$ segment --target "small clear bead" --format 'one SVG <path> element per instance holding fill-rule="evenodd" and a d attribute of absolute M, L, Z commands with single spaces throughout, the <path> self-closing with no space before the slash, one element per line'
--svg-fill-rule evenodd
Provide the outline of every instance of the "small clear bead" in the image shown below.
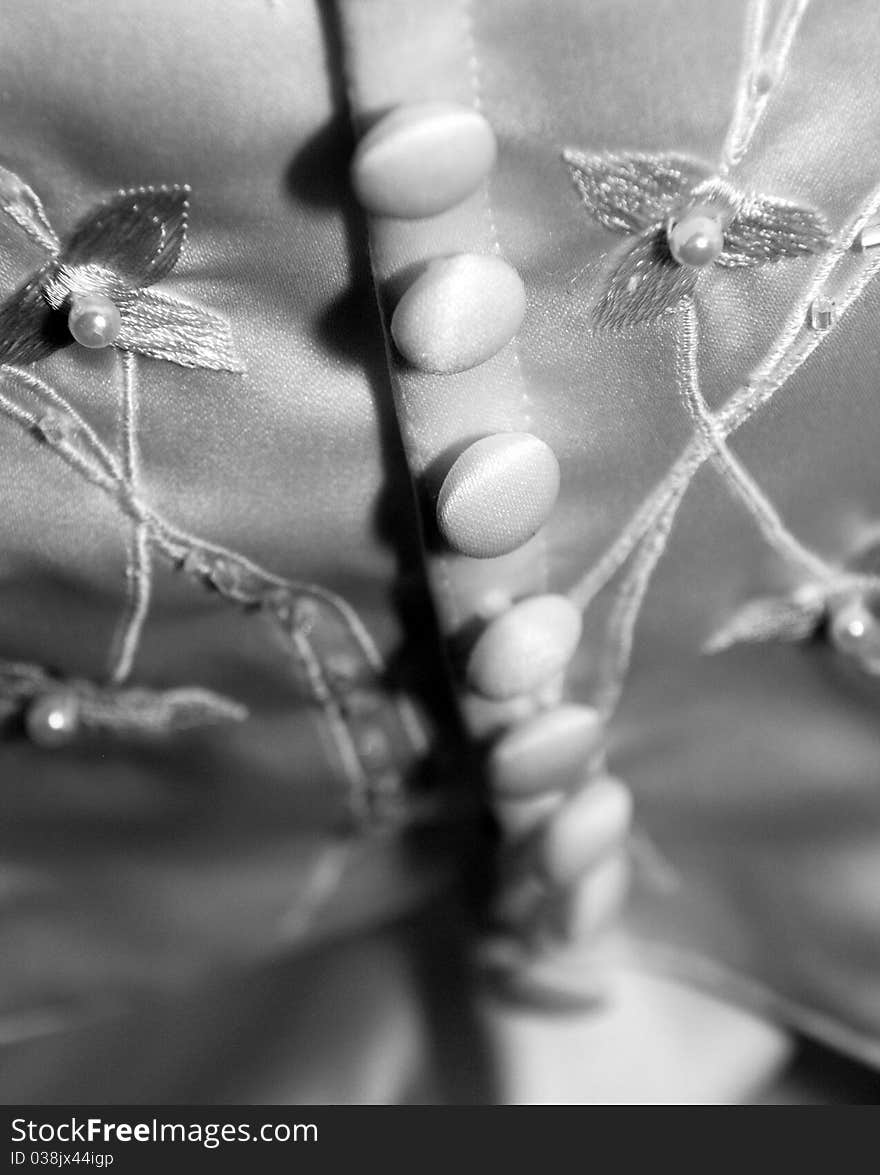
<path fill-rule="evenodd" d="M 58 747 L 69 743 L 76 734 L 79 726 L 79 701 L 72 691 L 58 691 L 49 693 L 35 699 L 28 708 L 25 718 L 25 724 L 28 735 L 35 744 L 48 748 Z"/>
<path fill-rule="evenodd" d="M 193 576 L 201 575 L 205 574 L 207 567 L 207 560 L 203 553 L 189 549 L 180 562 L 180 568 L 185 574 Z"/>
<path fill-rule="evenodd" d="M 51 409 L 40 417 L 36 424 L 36 428 L 43 439 L 48 442 L 57 444 L 68 439 L 72 429 L 72 423 L 70 419 L 55 409 Z"/>
<path fill-rule="evenodd" d="M 384 800 L 398 796 L 403 792 L 403 781 L 401 775 L 394 771 L 386 771 L 371 781 L 371 788 L 374 794 Z"/>
<path fill-rule="evenodd" d="M 389 741 L 383 730 L 378 727 L 370 727 L 364 730 L 358 742 L 358 748 L 361 758 L 370 766 L 374 768 L 387 762 L 391 750 Z"/>
<path fill-rule="evenodd" d="M 241 567 L 230 559 L 218 558 L 214 562 L 210 572 L 211 581 L 218 591 L 224 594 L 235 595 L 241 591 L 243 579 Z"/>
<path fill-rule="evenodd" d="M 355 688 L 346 693 L 344 705 L 346 713 L 356 718 L 364 718 L 375 715 L 382 707 L 382 701 L 380 695 L 367 689 Z"/>
<path fill-rule="evenodd" d="M 116 340 L 121 330 L 121 319 L 118 307 L 106 296 L 98 294 L 91 294 L 75 297 L 72 301 L 68 321 L 70 333 L 77 342 L 90 349 L 100 349 L 112 345 Z"/>
<path fill-rule="evenodd" d="M 667 240 L 670 253 L 678 264 L 701 268 L 715 262 L 723 250 L 724 242 L 724 226 L 721 216 L 716 209 L 705 207 L 693 207 L 678 219 L 670 222 L 667 231 Z"/>
<path fill-rule="evenodd" d="M 284 589 L 272 589 L 264 595 L 263 606 L 271 611 L 280 625 L 286 629 L 292 626 L 293 618 L 293 602 L 289 592 Z"/>
<path fill-rule="evenodd" d="M 752 85 L 753 91 L 756 95 L 763 96 L 767 94 L 773 87 L 775 83 L 774 73 L 767 67 L 762 67 L 757 71 L 752 80 Z"/>
<path fill-rule="evenodd" d="M 834 303 L 830 298 L 820 296 L 812 301 L 809 311 L 809 324 L 812 330 L 821 331 L 829 329 L 834 324 L 836 317 L 836 308 Z"/>
<path fill-rule="evenodd" d="M 293 623 L 298 630 L 305 635 L 311 633 L 318 621 L 319 611 L 317 604 L 311 599 L 298 599 L 293 610 Z"/>
<path fill-rule="evenodd" d="M 353 686 L 358 674 L 358 663 L 354 657 L 347 653 L 341 652 L 329 654 L 326 658 L 324 665 L 327 674 L 340 689 L 347 689 Z"/>
<path fill-rule="evenodd" d="M 831 640 L 839 651 L 858 660 L 866 671 L 880 674 L 880 620 L 863 596 L 854 596 L 835 606 L 832 611 L 830 627 Z"/>
<path fill-rule="evenodd" d="M 880 220 L 864 227 L 859 234 L 858 243 L 859 248 L 864 251 L 874 249 L 880 246 Z"/>

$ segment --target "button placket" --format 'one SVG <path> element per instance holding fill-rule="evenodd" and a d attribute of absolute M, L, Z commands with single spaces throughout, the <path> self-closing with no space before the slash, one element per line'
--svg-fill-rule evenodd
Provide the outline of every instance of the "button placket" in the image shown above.
<path fill-rule="evenodd" d="M 526 312 L 527 299 L 520 275 L 498 253 L 497 236 L 483 186 L 489 167 L 469 195 L 456 204 L 466 187 L 455 162 L 469 150 L 449 150 L 453 126 L 469 127 L 468 120 L 441 116 L 443 149 L 437 154 L 434 190 L 447 196 L 426 206 L 421 146 L 439 131 L 425 124 L 422 97 L 458 97 L 473 84 L 451 52 L 425 56 L 423 42 L 404 21 L 401 44 L 382 77 L 355 62 L 350 86 L 355 114 L 393 107 L 392 114 L 367 130 L 354 156 L 353 185 L 371 219 L 371 253 L 391 339 L 394 391 L 411 468 L 430 496 L 434 527 L 443 546 L 429 546 L 428 559 L 442 630 L 458 644 L 473 632 L 464 661 L 462 710 L 476 738 L 491 732 L 503 743 L 534 722 L 567 723 L 562 682 L 581 635 L 581 611 L 565 597 L 548 592 L 540 532 L 552 516 L 560 481 L 558 460 L 540 436 L 535 434 L 514 340 Z M 537 763 L 506 770 L 532 776 L 536 803 L 496 795 L 499 818 L 529 837 L 558 811 L 561 795 Z M 602 752 L 573 737 L 557 748 L 563 760 L 554 773 L 574 794 L 592 774 Z M 351 38 L 368 29 L 362 7 L 350 2 L 342 8 Z M 425 68 L 415 81 L 409 51 Z M 445 26 L 445 9 L 425 15 Z M 386 0 L 389 15 L 402 10 L 396 0 Z M 514 813 L 526 806 L 533 814 L 520 822 Z M 388 169 L 380 175 L 383 151 Z"/>

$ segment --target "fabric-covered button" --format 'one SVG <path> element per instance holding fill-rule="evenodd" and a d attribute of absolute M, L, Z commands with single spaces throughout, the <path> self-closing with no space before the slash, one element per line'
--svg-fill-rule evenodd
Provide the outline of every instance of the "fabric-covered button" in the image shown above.
<path fill-rule="evenodd" d="M 618 917 L 626 901 L 630 880 L 631 870 L 629 858 L 625 852 L 619 852 L 604 859 L 577 883 L 567 900 L 559 928 L 563 939 L 572 942 L 589 942 Z"/>
<path fill-rule="evenodd" d="M 492 810 L 507 842 L 521 841 L 530 836 L 547 822 L 562 801 L 562 797 L 556 792 L 542 794 L 538 796 L 496 801 Z"/>
<path fill-rule="evenodd" d="M 568 791 L 578 783 L 584 774 L 589 758 L 601 740 L 602 728 L 598 713 L 588 706 L 564 705 L 539 715 L 506 733 L 492 748 L 488 761 L 489 777 L 492 788 L 499 797 L 513 799 L 557 791 Z"/>
<path fill-rule="evenodd" d="M 632 817 L 632 799 L 628 788 L 617 779 L 609 776 L 596 779 L 574 795 L 557 811 L 544 832 L 539 855 L 543 872 L 554 885 L 565 887 L 570 885 L 627 835 Z"/>
<path fill-rule="evenodd" d="M 582 630 L 581 612 L 566 597 L 548 594 L 521 601 L 490 623 L 478 639 L 471 652 L 466 673 L 468 684 L 486 697 L 503 700 L 535 691 L 562 672 L 576 649 Z"/>
<path fill-rule="evenodd" d="M 559 491 L 560 475 L 558 462 L 552 450 L 541 439 L 526 433 L 504 433 L 486 437 L 471 444 L 456 460 L 442 484 L 437 501 L 437 519 L 440 532 L 451 547 L 462 554 L 477 558 L 501 556 L 518 548 L 536 533 L 552 511 Z"/>
<path fill-rule="evenodd" d="M 462 254 L 433 261 L 403 294 L 392 316 L 391 332 L 398 350 L 415 368 L 434 373 L 452 373 L 466 370 L 486 361 L 504 347 L 514 336 L 522 323 L 526 307 L 525 289 L 518 273 L 504 260 L 494 255 Z"/>
<path fill-rule="evenodd" d="M 397 108 L 378 121 L 359 142 L 352 163 L 352 183 L 358 199 L 367 210 L 375 214 L 409 219 L 427 217 L 452 208 L 476 190 L 488 175 L 495 161 L 497 150 L 495 135 L 487 120 L 474 109 L 447 102 L 426 102 Z"/>

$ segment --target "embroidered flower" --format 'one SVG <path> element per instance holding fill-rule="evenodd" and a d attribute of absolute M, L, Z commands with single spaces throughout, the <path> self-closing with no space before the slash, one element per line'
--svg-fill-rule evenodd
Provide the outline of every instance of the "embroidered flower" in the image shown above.
<path fill-rule="evenodd" d="M 714 264 L 726 267 L 751 266 L 820 252 L 828 247 L 831 235 L 823 218 L 816 212 L 773 197 L 739 191 L 701 162 L 674 154 L 587 154 L 573 149 L 563 152 L 574 182 L 590 214 L 609 230 L 636 238 L 612 275 L 595 311 L 599 326 L 616 328 L 653 319 L 693 294 L 701 272 Z"/>
<path fill-rule="evenodd" d="M 738 645 L 772 642 L 802 642 L 822 635 L 840 653 L 851 659 L 866 673 L 875 677 L 880 676 L 880 543 L 874 541 L 853 554 L 843 566 L 830 569 L 830 574 L 820 582 L 808 582 L 786 595 L 763 597 L 747 602 L 705 643 L 703 651 L 709 654 L 720 653 Z"/>
<path fill-rule="evenodd" d="M 0 206 L 52 255 L 50 260 L 0 308 L 0 362 L 27 363 L 41 359 L 76 340 L 90 347 L 112 346 L 189 367 L 241 371 L 227 322 L 218 315 L 149 288 L 170 275 L 179 258 L 186 234 L 189 188 L 185 186 L 149 187 L 122 191 L 84 216 L 63 245 L 52 229 L 36 194 L 14 174 L 0 167 Z"/>

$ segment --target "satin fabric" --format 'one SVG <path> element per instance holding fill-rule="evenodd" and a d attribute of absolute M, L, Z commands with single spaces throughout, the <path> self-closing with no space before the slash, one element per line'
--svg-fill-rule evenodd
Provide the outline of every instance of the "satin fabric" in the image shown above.
<path fill-rule="evenodd" d="M 305 672 L 268 618 L 236 607 L 157 558 L 151 606 L 131 680 L 160 690 L 198 684 L 249 706 L 248 721 L 155 740 L 87 738 L 54 754 L 33 746 L 12 723 L 0 744 L 2 918 L 0 922 L 0 1025 L 8 1053 L 1 1087 L 5 1100 L 161 1100 L 196 1062 L 209 1037 L 238 1037 L 222 1007 L 226 985 L 260 984 L 261 969 L 402 916 L 459 877 L 473 828 L 470 765 L 458 735 L 424 582 L 412 489 L 387 394 L 385 358 L 361 224 L 345 178 L 353 139 L 341 92 L 338 53 L 316 5 L 123 3 L 101 13 L 86 1 L 3 10 L 2 161 L 37 192 L 62 239 L 85 212 L 122 187 L 167 183 L 192 185 L 188 243 L 163 289 L 228 317 L 245 375 L 192 370 L 153 360 L 138 360 L 140 495 L 189 532 L 242 553 L 274 573 L 313 584 L 348 601 L 388 668 L 377 677 L 333 614 L 320 610 L 313 635 L 325 668 L 341 656 L 352 680 L 363 731 L 389 738 L 390 810 L 364 825 L 351 820 L 352 785 L 332 723 L 311 696 Z M 0 657 L 52 667 L 61 675 L 104 680 L 125 607 L 128 520 L 36 440 L 3 417 Z M 110 447 L 119 451 L 120 355 L 67 347 L 33 369 L 77 407 Z M 0 284 L 7 297 L 44 258 L 14 222 L 0 215 Z M 439 747 L 430 763 L 401 729 L 394 698 L 405 693 L 417 710 L 416 721 Z M 204 999 L 202 1038 L 181 1031 L 182 1006 Z M 153 1062 L 127 1044 L 144 1035 L 161 1043 Z M 294 968 L 288 991 L 307 1011 L 311 983 L 299 983 Z"/>
<path fill-rule="evenodd" d="M 637 625 L 633 661 L 610 733 L 610 763 L 635 787 L 638 819 L 669 868 L 643 872 L 631 924 L 633 954 L 643 965 L 668 968 L 876 1060 L 880 985 L 876 909 L 880 752 L 875 720 L 878 687 L 819 642 L 746 647 L 709 658 L 702 646 L 745 602 L 791 589 L 801 575 L 772 551 L 715 469 L 705 464 L 690 486 Z M 532 431 L 552 446 L 562 465 L 562 495 L 539 541 L 489 568 L 428 553 L 442 622 L 451 636 L 466 630 L 493 582 L 518 595 L 540 584 L 566 591 L 595 565 L 693 435 L 694 425 L 676 379 L 675 335 L 668 318 L 620 332 L 595 330 L 592 310 L 626 244 L 602 228 L 582 205 L 561 158 L 563 150 L 678 152 L 717 166 L 739 89 L 748 6 L 740 3 L 478 3 L 410 9 L 393 1 L 345 5 L 355 114 L 362 119 L 397 101 L 449 99 L 478 103 L 499 137 L 499 160 L 487 193 L 487 251 L 494 247 L 524 276 L 530 307 L 515 344 Z M 730 443 L 798 539 L 830 562 L 843 562 L 869 531 L 876 508 L 872 327 L 880 295 L 870 283 L 844 321 Z M 877 92 L 871 76 L 876 14 L 855 2 L 808 6 L 750 148 L 728 174 L 731 184 L 817 209 L 840 234 L 876 187 Z M 697 284 L 701 392 L 719 407 L 761 364 L 815 272 L 817 259 L 799 259 L 751 269 L 711 270 Z M 522 406 L 499 377 L 503 356 L 463 377 L 436 378 L 396 368 L 399 408 L 413 468 L 423 469 L 461 433 L 512 427 Z M 477 218 L 481 194 L 426 224 L 370 223 L 378 277 L 390 283 L 405 264 L 470 243 L 468 209 Z M 587 611 L 585 638 L 568 674 L 568 691 L 579 702 L 596 698 L 615 581 Z M 468 709 L 474 732 L 492 725 L 484 707 Z"/>
<path fill-rule="evenodd" d="M 54 5 L 42 0 L 2 14 L 2 161 L 34 186 L 62 235 L 92 205 L 121 186 L 167 182 L 193 185 L 190 235 L 172 289 L 227 316 L 248 372 L 242 377 L 143 362 L 140 407 L 143 493 L 174 520 L 279 572 L 333 589 L 352 604 L 395 671 L 379 693 L 380 712 L 400 688 L 417 697 L 432 744 L 427 816 L 413 747 L 392 749 L 408 785 L 403 806 L 425 826 L 417 845 L 391 825 L 350 838 L 349 783 L 328 726 L 271 630 L 161 565 L 134 679 L 160 688 L 201 683 L 251 706 L 247 724 L 177 738 L 157 747 L 95 742 L 50 755 L 12 736 L 0 748 L 4 808 L 3 1022 L 18 1048 L 8 1096 L 38 1101 L 46 1062 L 81 1073 L 90 1038 L 52 1035 L 111 1012 L 124 1035 L 157 998 L 168 1016 L 204 984 L 395 916 L 459 872 L 476 784 L 449 705 L 450 682 L 422 587 L 426 569 L 438 589 L 431 542 L 422 543 L 409 479 L 426 468 L 412 448 L 415 401 L 394 410 L 360 218 L 346 191 L 351 140 L 342 73 L 362 70 L 399 35 L 366 3 L 360 32 L 341 34 L 331 5 L 256 3 Z M 760 646 L 707 659 L 700 645 L 741 603 L 791 582 L 709 466 L 695 478 L 646 601 L 621 710 L 611 730 L 611 764 L 635 789 L 639 819 L 678 879 L 671 892 L 642 887 L 630 918 L 629 944 L 640 965 L 664 968 L 803 1025 L 873 1060 L 880 1040 L 877 689 L 818 646 Z M 715 161 L 732 111 L 742 47 L 743 3 L 488 0 L 472 5 L 473 58 L 457 5 L 409 5 L 406 35 L 458 69 L 444 94 L 420 92 L 420 63 L 403 64 L 408 97 L 471 101 L 476 67 L 484 111 L 501 143 L 489 194 L 499 250 L 524 278 L 530 306 L 516 345 L 531 404 L 529 428 L 551 445 L 562 466 L 562 494 L 545 530 L 539 575 L 530 549 L 493 574 L 510 591 L 567 590 L 603 551 L 687 441 L 694 427 L 675 390 L 672 338 L 661 323 L 617 335 L 594 333 L 589 312 L 619 243 L 588 217 L 565 172 L 562 149 L 680 151 Z M 3 418 L 1 655 L 100 679 L 125 598 L 126 525 L 112 506 Z M 842 558 L 876 512 L 874 328 L 880 293 L 870 285 L 856 308 L 733 445 L 799 537 L 830 558 Z M 731 178 L 740 185 L 816 206 L 838 230 L 877 181 L 876 15 L 870 0 L 811 4 L 751 149 Z M 765 354 L 815 263 L 801 260 L 749 271 L 714 272 L 698 289 L 703 391 L 719 404 Z M 118 426 L 118 356 L 64 351 L 39 367 L 114 445 Z M 418 425 L 425 455 L 472 428 L 512 427 L 505 404 L 472 400 L 466 420 L 438 412 L 436 435 Z M 588 612 L 586 638 L 568 673 L 568 695 L 590 701 L 609 600 Z M 0 283 L 10 293 L 41 259 L 5 218 L 0 225 Z M 193 1040 L 126 1085 L 127 1098 L 149 1097 L 202 1046 Z M 448 636 L 464 622 L 438 590 L 434 604 Z M 76 1087 L 105 1093 L 106 1075 Z M 37 1063 L 27 1034 L 44 1034 Z"/>
<path fill-rule="evenodd" d="M 638 934 L 686 948 L 676 966 L 724 987 L 723 970 L 686 962 L 690 950 L 758 982 L 749 992 L 760 1004 L 821 1032 L 876 1060 L 880 1007 L 880 939 L 877 928 L 880 744 L 876 724 L 877 684 L 834 657 L 823 644 L 757 646 L 707 658 L 700 648 L 738 605 L 791 583 L 791 571 L 762 542 L 754 524 L 709 467 L 693 483 L 649 592 L 637 631 L 633 666 L 613 732 L 612 763 L 634 785 L 640 818 L 678 875 L 678 886 L 666 898 L 652 892 Z M 563 462 L 563 504 L 551 525 L 554 578 L 567 585 L 599 555 L 691 431 L 673 380 L 670 330 L 662 324 L 603 338 L 589 329 L 588 306 L 617 242 L 589 220 L 558 178 L 558 149 L 678 151 L 715 161 L 731 114 L 744 25 L 744 6 L 667 3 L 474 8 L 487 114 L 507 142 L 493 189 L 504 251 L 525 276 L 534 308 L 518 340 L 527 377 L 543 391 L 547 439 Z M 777 395 L 730 443 L 797 537 L 832 561 L 844 560 L 877 514 L 878 488 L 871 421 L 875 411 L 872 330 L 880 298 L 875 282 L 836 330 Z M 855 2 L 809 6 L 750 150 L 729 176 L 734 184 L 816 207 L 840 231 L 877 184 L 878 96 L 871 61 L 879 28 L 873 7 Z M 794 261 L 749 271 L 711 272 L 697 287 L 702 387 L 709 402 L 717 405 L 746 380 L 812 273 L 813 261 Z M 600 600 L 572 677 L 573 694 L 588 693 L 602 628 Z"/>

